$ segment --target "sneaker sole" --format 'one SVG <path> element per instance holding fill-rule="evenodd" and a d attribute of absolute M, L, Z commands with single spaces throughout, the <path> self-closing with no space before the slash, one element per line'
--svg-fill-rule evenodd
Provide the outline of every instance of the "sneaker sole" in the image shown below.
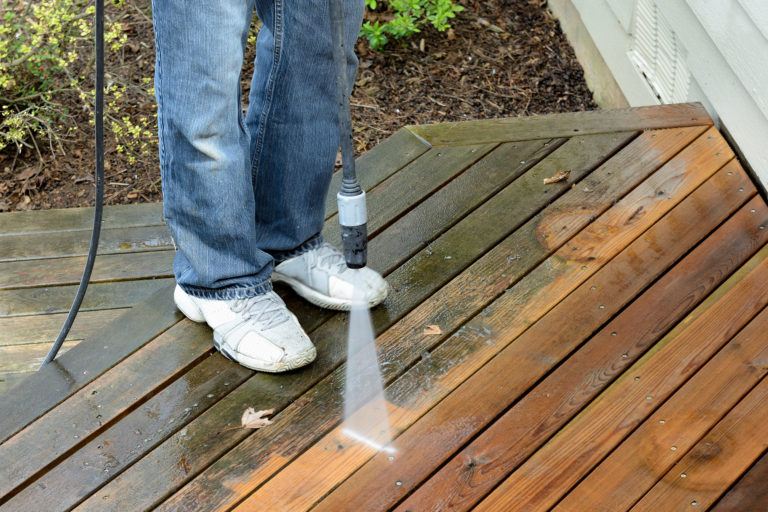
<path fill-rule="evenodd" d="M 309 302 L 321 308 L 339 311 L 351 311 L 353 304 L 352 300 L 336 299 L 321 293 L 292 278 L 278 274 L 276 271 L 273 275 L 273 282 L 283 282 L 289 286 L 300 296 Z M 388 289 L 385 289 L 381 294 L 368 301 L 367 307 L 372 308 L 382 303 L 386 298 L 388 294 Z"/>

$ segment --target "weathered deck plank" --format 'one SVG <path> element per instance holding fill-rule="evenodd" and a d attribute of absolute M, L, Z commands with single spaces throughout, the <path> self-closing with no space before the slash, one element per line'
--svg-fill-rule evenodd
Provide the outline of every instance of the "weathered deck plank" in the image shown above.
<path fill-rule="evenodd" d="M 397 435 L 481 367 L 529 326 L 538 320 L 624 248 L 716 170 L 717 165 L 689 167 L 677 178 L 681 171 L 673 159 L 668 165 L 659 170 L 621 200 L 515 285 L 441 345 L 432 351 L 428 360 L 421 360 L 391 389 L 387 389 L 390 425 L 393 435 Z M 246 486 L 256 491 L 235 509 L 248 510 L 257 505 L 279 510 L 307 510 L 375 454 L 374 450 L 348 443 L 341 430 L 343 426 L 330 432 L 264 484 L 257 478 L 251 478 Z M 661 183 L 679 180 L 679 186 L 666 191 L 665 200 L 659 201 L 656 191 Z M 645 213 L 627 222 L 641 205 Z M 324 467 L 324 472 L 312 471 L 313 467 Z M 430 385 L 424 390 L 426 380 Z"/>
<path fill-rule="evenodd" d="M 468 144 L 515 141 L 589 134 L 634 130 L 644 130 L 692 126 L 710 126 L 713 122 L 701 104 L 679 104 L 605 111 L 592 111 L 479 121 L 468 121 L 430 125 L 409 126 L 408 129 L 435 147 L 459 144 Z"/>
<path fill-rule="evenodd" d="M 516 180 L 502 191 L 516 191 L 521 200 L 516 209 L 510 210 L 505 202 L 492 200 L 473 212 L 398 270 L 389 279 L 395 290 L 407 283 L 408 288 L 398 290 L 400 295 L 416 293 L 416 301 L 396 308 L 386 302 L 384 311 L 374 311 L 374 322 L 379 332 L 392 323 L 382 325 L 382 321 L 393 322 L 428 296 L 523 222 L 552 199 L 550 194 L 563 193 L 571 187 L 568 182 L 546 187 L 539 180 L 534 189 L 539 193 L 532 193 L 528 187 L 521 188 Z M 207 440 L 210 431 L 229 427 L 239 417 L 243 403 L 248 403 L 248 397 L 261 395 L 265 384 L 260 378 L 235 391 L 240 398 L 229 397 L 215 406 L 223 411 L 216 416 L 201 417 L 202 425 L 190 424 L 187 434 L 193 441 L 186 444 L 191 450 L 184 455 L 190 462 L 190 473 L 195 474 L 198 466 L 203 466 L 227 449 L 228 444 L 220 441 L 214 444 Z M 172 466 L 167 468 L 168 480 L 156 482 L 162 488 L 155 492 L 148 484 L 145 489 L 147 496 L 115 494 L 110 488 L 132 486 L 132 478 L 141 478 L 143 464 L 165 464 L 165 449 L 176 451 L 177 441 L 170 440 L 148 456 L 128 471 L 133 477 L 120 477 L 103 491 L 103 495 L 120 496 L 122 501 L 93 499 L 93 506 L 140 507 L 143 499 L 156 499 L 152 493 L 161 491 L 165 485 L 179 485 L 189 479 L 189 475 Z M 587 163 L 591 157 L 596 166 L 603 156 L 576 145 L 572 150 L 585 162 L 580 172 L 585 174 L 590 169 Z M 295 383 L 286 382 L 286 392 L 299 394 L 321 376 L 311 374 Z M 335 352 L 326 354 L 331 348 L 320 345 L 322 354 L 329 358 L 329 363 L 322 362 L 322 368 L 332 369 L 343 356 L 344 347 L 333 347 Z M 332 339 L 342 336 L 346 329 L 345 323 L 335 323 L 325 336 Z M 495 229 L 483 228 L 489 219 L 507 218 L 506 222 L 493 224 Z M 276 398 L 266 395 L 263 407 L 274 407 Z M 228 435 L 235 443 L 246 436 L 236 431 Z M 575 170 L 572 179 L 578 179 L 581 175 Z M 201 452 L 194 445 L 198 443 L 206 450 Z M 466 243 L 467 237 L 473 237 L 473 244 Z M 670 144 L 684 146 L 683 140 Z M 373 245 L 378 238 L 373 238 L 371 250 L 375 254 Z M 687 134 L 689 138 L 696 135 L 698 131 Z M 637 150 L 631 155 L 636 158 Z M 193 440 L 200 435 L 200 441 Z M 553 192 L 543 194 L 548 189 Z"/>
<path fill-rule="evenodd" d="M 35 510 L 353 510 L 589 510 L 768 509 L 761 487 L 768 436 L 764 416 L 768 305 L 768 207 L 699 104 L 406 128 L 358 161 L 371 210 L 370 264 L 387 275 L 394 293 L 373 315 L 396 453 L 378 453 L 345 437 L 341 431 L 347 316 L 316 309 L 277 287 L 319 348 L 315 364 L 285 375 L 257 374 L 226 360 L 212 350 L 208 328 L 181 320 L 171 301 L 170 247 L 165 230 L 158 205 L 108 209 L 100 271 L 65 355 L 1 399 L 0 450 L 0 511 Z M 0 337 L 0 368 L 24 369 L 45 350 L 68 306 L 85 250 L 92 210 L 0 215 L 0 238 Z M 271 426 L 255 432 L 238 428 L 244 408 L 277 409 Z M 333 189 L 327 197 L 326 237 L 339 241 Z M 19 372 L 0 376 L 0 391 L 18 381 Z M 546 185 L 543 179 L 570 170 L 565 181 Z M 109 325 L 104 321 L 132 308 Z"/>
<path fill-rule="evenodd" d="M 495 418 L 562 356 L 590 336 L 597 328 L 671 265 L 698 239 L 707 235 L 709 227 L 719 222 L 718 214 L 701 219 L 700 231 L 682 236 L 677 231 L 681 218 L 696 218 L 702 198 L 682 204 L 532 326 L 514 342 L 515 350 L 503 351 L 394 441 L 393 446 L 402 454 L 418 452 L 420 457 L 406 465 L 392 465 L 385 456 L 378 455 L 353 475 L 316 507 L 317 511 L 337 509 L 345 501 L 358 503 L 366 510 L 387 510 L 411 492 L 451 455 Z M 535 390 L 520 400 L 513 409 L 523 409 L 518 413 L 508 413 L 503 417 L 520 419 L 512 423 L 503 419 L 491 429 L 499 433 L 490 440 L 487 432 L 480 437 L 483 445 L 468 449 L 472 454 L 464 453 L 403 504 L 401 510 L 426 510 L 428 502 L 457 510 L 472 503 L 458 503 L 492 488 L 505 454 L 530 450 L 557 426 L 549 424 L 555 411 L 559 422 L 565 421 L 566 410 L 578 411 L 578 404 L 589 399 L 642 353 L 642 349 L 661 335 L 660 329 L 642 333 L 621 329 L 622 337 L 611 336 L 622 322 L 636 321 L 638 312 L 652 325 L 670 324 L 686 313 L 686 308 L 660 309 L 648 314 L 648 301 L 668 302 L 677 306 L 684 304 L 703 282 L 708 289 L 714 285 L 710 271 L 714 270 L 715 279 L 722 279 L 722 270 L 717 263 L 725 259 L 730 268 L 750 256 L 759 247 L 752 236 L 762 234 L 749 204 L 705 246 L 696 250 L 667 274 L 680 281 L 671 287 L 668 280 L 657 284 L 607 327 L 573 358 L 562 365 Z M 502 378 L 512 365 L 519 369 L 519 376 Z M 759 220 L 768 221 L 768 208 L 763 206 Z M 583 304 L 604 304 L 605 308 L 583 308 Z M 586 375 L 600 374 L 602 379 L 582 379 Z M 525 360 L 520 356 L 527 345 L 529 352 Z M 471 415 L 466 414 L 466 404 L 473 404 Z M 705 262 L 713 265 L 708 267 L 690 266 Z M 399 487 L 382 483 L 400 481 Z M 477 461 L 467 470 L 467 460 Z M 731 211 L 726 206 L 719 216 Z M 694 268 L 701 268 L 701 272 L 688 272 Z"/>
<path fill-rule="evenodd" d="M 384 373 L 385 380 L 393 379 L 397 374 L 388 375 L 399 367 L 408 367 L 411 361 L 419 358 L 424 350 L 439 343 L 466 319 L 476 314 L 492 299 L 557 250 L 596 216 L 609 209 L 614 202 L 629 191 L 692 140 L 701 130 L 678 130 L 665 139 L 647 133 L 634 141 L 611 160 L 496 247 L 469 270 L 446 286 L 434 297 L 411 313 L 407 319 L 378 339 L 383 360 L 399 362 Z M 245 465 L 240 461 L 245 453 L 274 448 L 279 455 L 275 462 L 279 463 L 289 448 L 294 453 L 301 453 L 298 438 L 308 438 L 306 442 L 314 442 L 318 432 L 323 431 L 320 424 L 299 423 L 299 418 L 323 421 L 326 429 L 334 424 L 338 415 L 327 417 L 331 405 L 324 402 L 313 406 L 318 412 L 309 414 L 309 403 L 303 402 L 292 407 L 296 412 L 285 419 L 285 424 L 293 433 L 291 447 L 282 448 L 265 444 L 255 445 L 249 440 L 215 465 L 225 472 L 235 476 L 235 469 Z M 207 485 L 187 493 L 187 507 L 191 509 L 193 496 L 205 495 L 212 500 L 215 494 L 232 494 L 232 490 L 216 490 L 217 472 L 206 477 Z M 440 324 L 445 336 L 425 336 L 422 332 L 426 324 Z M 337 370 L 335 378 L 326 385 L 331 389 L 340 389 L 343 372 Z M 316 393 L 327 401 L 338 402 L 333 392 Z M 266 464 L 258 473 L 269 474 L 270 467 Z M 243 475 L 243 485 L 246 491 L 250 482 Z M 410 340 L 410 346 L 403 348 L 402 339 Z M 171 501 L 168 508 L 175 508 L 179 504 Z M 560 293 L 553 286 L 549 289 L 554 293 Z M 531 308 L 531 314 L 536 314 L 536 308 Z M 250 463 L 244 469 L 249 472 Z M 391 344 L 391 352 L 386 349 Z"/>

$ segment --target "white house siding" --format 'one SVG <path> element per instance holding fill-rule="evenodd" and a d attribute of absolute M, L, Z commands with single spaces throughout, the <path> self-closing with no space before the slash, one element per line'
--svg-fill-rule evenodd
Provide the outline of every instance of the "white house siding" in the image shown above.
<path fill-rule="evenodd" d="M 549 0 L 554 13 L 560 16 L 577 14 L 627 101 L 632 106 L 685 101 L 701 101 L 713 116 L 728 130 L 749 164 L 764 184 L 768 186 L 768 0 Z M 573 19 L 561 20 L 566 32 L 575 24 Z M 583 62 L 589 80 L 591 62 Z"/>

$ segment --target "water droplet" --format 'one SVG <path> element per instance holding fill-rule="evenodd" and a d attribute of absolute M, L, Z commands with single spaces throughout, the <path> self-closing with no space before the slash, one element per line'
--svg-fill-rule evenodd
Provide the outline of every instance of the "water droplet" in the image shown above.
<path fill-rule="evenodd" d="M 209 394 L 206 395 L 208 399 L 209 398 L 213 398 L 214 396 L 214 395 L 209 393 Z"/>
<path fill-rule="evenodd" d="M 698 502 L 697 500 L 693 500 L 692 502 L 691 500 L 691 506 L 696 507 L 700 504 Z"/>
<path fill-rule="evenodd" d="M 686 478 L 687 476 L 687 474 L 685 473 L 681 473 L 680 476 L 680 478 Z"/>
<path fill-rule="evenodd" d="M 599 307 L 599 309 L 603 310 L 605 309 L 605 305 L 604 304 L 600 304 Z"/>
<path fill-rule="evenodd" d="M 598 288 L 594 285 L 593 284 L 590 288 L 590 290 L 594 291 L 595 290 Z"/>
<path fill-rule="evenodd" d="M 677 451 L 677 447 L 675 446 L 671 446 L 671 451 Z"/>
<path fill-rule="evenodd" d="M 399 480 L 395 482 L 396 486 L 401 486 L 403 485 L 402 481 L 399 481 Z"/>
<path fill-rule="evenodd" d="M 628 357 L 628 353 L 623 353 L 621 357 L 623 358 L 621 359 L 627 359 Z"/>
<path fill-rule="evenodd" d="M 663 425 L 667 422 L 664 419 L 660 419 L 659 422 L 659 424 Z"/>
<path fill-rule="evenodd" d="M 635 376 L 634 379 L 635 381 L 639 381 L 640 380 L 640 376 Z"/>
<path fill-rule="evenodd" d="M 391 461 L 394 461 L 394 456 L 390 455 L 389 457 L 388 455 L 388 459 L 391 463 Z"/>
<path fill-rule="evenodd" d="M 654 398 L 650 395 L 647 395 L 646 398 L 647 401 L 650 401 Z"/>
<path fill-rule="evenodd" d="M 741 187 L 737 190 L 740 192 L 744 192 L 744 188 L 742 187 Z"/>
<path fill-rule="evenodd" d="M 751 209 L 750 210 L 751 213 L 756 213 L 756 209 L 753 208 Z"/>
<path fill-rule="evenodd" d="M 616 331 L 612 331 L 610 335 L 614 337 L 617 336 L 617 332 Z"/>

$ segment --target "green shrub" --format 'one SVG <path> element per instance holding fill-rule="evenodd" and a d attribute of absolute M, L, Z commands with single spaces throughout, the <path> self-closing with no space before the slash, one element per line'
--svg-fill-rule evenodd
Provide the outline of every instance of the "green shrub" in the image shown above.
<path fill-rule="evenodd" d="M 442 33 L 452 27 L 449 21 L 465 8 L 452 0 L 366 0 L 366 6 L 371 12 L 387 14 L 386 19 L 383 23 L 379 20 L 367 21 L 363 24 L 361 34 L 368 42 L 370 47 L 375 50 L 383 49 L 391 39 L 406 39 L 421 31 L 422 27 L 429 24 Z"/>
<path fill-rule="evenodd" d="M 42 161 L 44 152 L 55 155 L 57 147 L 63 151 L 61 140 L 80 127 L 84 113 L 92 118 L 94 93 L 92 78 L 94 65 L 93 28 L 95 9 L 88 0 L 5 0 L 0 6 L 0 145 L 0 151 L 14 149 L 20 153 L 25 147 L 34 149 Z M 106 104 L 107 127 L 118 140 L 118 152 L 128 153 L 128 160 L 135 159 L 135 154 L 149 149 L 146 139 L 153 131 L 148 119 L 132 119 L 122 113 L 128 101 L 124 99 L 126 88 L 117 77 L 107 74 Z M 108 52 L 118 53 L 128 40 L 121 23 L 108 19 L 105 28 L 105 41 Z M 113 0 L 113 5 L 122 6 L 122 0 Z M 49 151 L 45 151 L 42 142 L 47 144 Z M 143 93 L 148 94 L 144 85 Z"/>

